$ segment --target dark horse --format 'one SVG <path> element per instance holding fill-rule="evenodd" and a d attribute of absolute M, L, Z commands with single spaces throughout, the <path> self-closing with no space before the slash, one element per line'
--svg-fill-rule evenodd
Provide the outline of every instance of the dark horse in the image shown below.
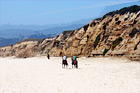
<path fill-rule="evenodd" d="M 78 61 L 77 60 L 73 60 L 72 64 L 72 68 L 73 68 L 73 64 L 77 69 L 78 67 Z"/>
<path fill-rule="evenodd" d="M 67 60 L 63 60 L 62 63 L 62 67 L 66 67 L 65 66 L 67 67 L 68 65 Z"/>

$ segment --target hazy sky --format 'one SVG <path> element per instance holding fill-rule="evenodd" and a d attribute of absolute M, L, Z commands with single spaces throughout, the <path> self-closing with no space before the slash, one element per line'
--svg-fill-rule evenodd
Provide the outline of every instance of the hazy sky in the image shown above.
<path fill-rule="evenodd" d="M 102 10 L 105 6 L 119 4 L 129 2 L 139 1 L 137 0 L 0 0 L 0 24 L 9 24 L 7 23 L 14 24 L 37 24 L 41 25 L 45 24 L 64 23 L 68 23 L 79 20 L 88 18 L 92 18 L 99 15 Z"/>

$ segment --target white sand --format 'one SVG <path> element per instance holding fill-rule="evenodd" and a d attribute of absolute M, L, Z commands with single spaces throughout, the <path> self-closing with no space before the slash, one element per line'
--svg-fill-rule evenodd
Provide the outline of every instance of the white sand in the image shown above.
<path fill-rule="evenodd" d="M 78 59 L 79 63 L 79 67 L 78 69 L 74 68 L 72 70 L 71 65 L 71 61 L 72 60 L 68 59 L 69 63 L 69 67 L 67 68 L 62 68 L 61 63 L 61 58 L 57 57 L 52 58 L 49 60 L 45 57 L 35 57 L 33 58 L 22 59 L 6 58 L 0 58 L 0 93 L 140 93 L 140 63 L 124 60 L 120 59 L 104 58 L 80 58 Z"/>

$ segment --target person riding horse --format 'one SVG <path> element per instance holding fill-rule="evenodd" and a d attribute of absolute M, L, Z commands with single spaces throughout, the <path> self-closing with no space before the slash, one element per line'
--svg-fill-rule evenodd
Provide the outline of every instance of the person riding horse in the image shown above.
<path fill-rule="evenodd" d="M 76 56 L 73 56 L 72 59 L 72 67 L 73 69 L 73 64 L 77 69 L 78 67 L 78 62 Z"/>
<path fill-rule="evenodd" d="M 67 59 L 66 55 L 65 54 L 62 58 L 62 68 L 64 64 L 64 68 L 66 64 L 67 67 L 68 66 Z"/>

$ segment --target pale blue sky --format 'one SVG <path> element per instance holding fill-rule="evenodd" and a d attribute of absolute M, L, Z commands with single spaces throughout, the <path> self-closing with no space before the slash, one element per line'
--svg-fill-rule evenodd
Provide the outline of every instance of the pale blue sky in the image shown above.
<path fill-rule="evenodd" d="M 137 1 L 139 0 L 0 0 L 0 24 L 8 24 L 8 23 L 16 25 L 23 24 L 39 24 L 37 25 L 51 24 L 68 23 L 82 19 L 93 18 L 99 15 L 104 7 L 109 5 L 113 5 L 118 4 L 129 2 Z"/>

